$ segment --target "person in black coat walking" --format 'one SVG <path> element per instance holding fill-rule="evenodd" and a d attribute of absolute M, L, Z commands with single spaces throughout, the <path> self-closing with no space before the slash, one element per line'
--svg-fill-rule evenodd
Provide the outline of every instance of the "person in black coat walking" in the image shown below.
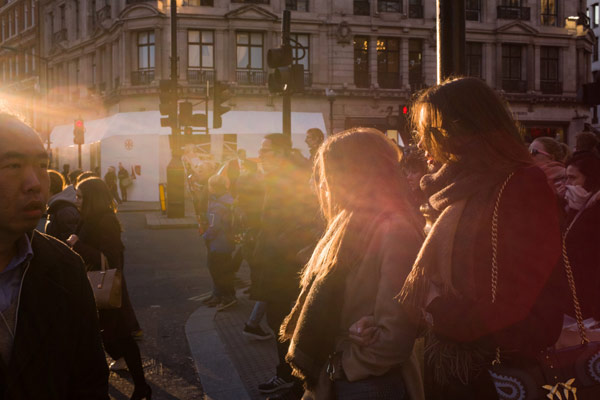
<path fill-rule="evenodd" d="M 115 214 L 116 208 L 110 192 L 106 184 L 100 178 L 88 178 L 77 185 L 77 203 L 81 213 L 81 220 L 75 235 L 71 235 L 66 242 L 81 256 L 90 270 L 99 270 L 101 266 L 101 259 L 102 253 L 107 258 L 110 268 L 115 268 L 123 270 L 124 260 L 124 246 L 120 238 L 121 226 Z M 130 317 L 132 307 L 128 295 L 124 277 L 122 283 L 122 307 L 117 309 L 99 310 L 100 323 L 105 349 L 115 361 L 123 357 L 132 376 L 135 387 L 131 400 L 151 399 L 151 389 L 145 380 L 139 348 L 131 335 L 135 323 Z"/>
<path fill-rule="evenodd" d="M 75 204 L 75 190 L 72 184 L 65 187 L 65 181 L 63 176 L 58 172 L 53 170 L 49 170 L 50 182 L 50 199 L 48 200 L 47 221 L 45 227 L 45 233 L 65 242 L 70 235 L 74 233 L 79 222 L 79 212 Z"/>
<path fill-rule="evenodd" d="M 48 156 L 38 134 L 16 118 L 6 114 L 0 114 L 0 234 L 0 361 L 0 399 L 43 400 L 108 400 L 108 371 L 102 346 L 93 294 L 80 257 L 58 240 L 34 230 L 44 210 L 48 194 L 49 180 L 47 172 Z"/>

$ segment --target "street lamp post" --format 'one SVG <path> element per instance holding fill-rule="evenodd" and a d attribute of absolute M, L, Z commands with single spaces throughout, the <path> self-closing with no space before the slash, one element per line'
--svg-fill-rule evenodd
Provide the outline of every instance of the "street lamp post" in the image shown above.
<path fill-rule="evenodd" d="M 27 53 L 23 50 L 18 48 L 4 45 L 0 45 L 0 49 L 8 50 L 18 54 L 28 54 L 33 57 L 43 62 L 44 66 L 45 83 L 44 98 L 46 114 L 48 109 L 48 96 L 49 92 L 48 83 L 48 66 L 49 58 L 45 57 L 35 54 L 31 54 Z M 47 139 L 47 151 L 50 152 L 51 143 L 50 138 L 50 134 L 48 126 L 48 119 L 46 116 L 45 120 Z M 38 73 L 38 84 L 40 84 L 41 79 Z"/>
<path fill-rule="evenodd" d="M 330 135 L 334 135 L 333 118 L 333 105 L 336 99 L 336 94 L 334 90 L 326 87 L 325 92 L 326 98 L 328 99 L 330 107 L 329 108 L 329 115 Z"/>

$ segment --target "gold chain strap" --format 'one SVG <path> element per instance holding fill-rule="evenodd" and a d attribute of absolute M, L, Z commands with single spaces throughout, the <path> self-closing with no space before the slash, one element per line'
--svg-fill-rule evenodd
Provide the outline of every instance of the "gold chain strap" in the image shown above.
<path fill-rule="evenodd" d="M 563 235 L 562 240 L 562 255 L 568 281 L 568 282 L 572 296 L 573 304 L 577 323 L 580 336 L 583 344 L 590 343 L 583 323 L 583 318 L 579 301 L 578 300 L 573 274 L 567 252 L 566 241 L 566 237 L 570 229 L 570 226 Z"/>
<path fill-rule="evenodd" d="M 562 257 L 572 297 L 579 333 L 583 344 L 589 343 L 584 324 L 580 304 L 578 300 L 572 269 L 568 257 L 566 245 L 566 237 L 570 229 L 570 226 L 564 234 L 562 238 Z M 514 173 L 511 173 L 504 182 L 501 187 L 495 203 L 492 219 L 492 272 L 491 276 L 492 286 L 492 303 L 495 303 L 496 297 L 498 278 L 497 248 L 498 244 L 498 216 L 500 200 L 504 190 L 508 182 Z M 495 360 L 493 360 L 492 365 L 497 365 L 501 363 L 500 356 L 500 348 L 497 346 Z"/>
<path fill-rule="evenodd" d="M 492 241 L 492 272 L 491 276 L 492 284 L 492 303 L 495 303 L 496 297 L 498 277 L 497 249 L 498 245 L 498 220 L 499 206 L 502 194 L 510 179 L 514 175 L 513 171 L 506 179 L 502 185 L 499 192 L 496 200 L 493 214 L 492 219 L 492 233 L 491 237 Z"/>

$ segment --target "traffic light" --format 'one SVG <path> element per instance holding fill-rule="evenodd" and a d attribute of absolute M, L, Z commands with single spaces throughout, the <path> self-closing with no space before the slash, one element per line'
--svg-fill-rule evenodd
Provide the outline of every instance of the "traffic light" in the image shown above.
<path fill-rule="evenodd" d="M 219 81 L 216 81 L 214 85 L 213 94 L 213 129 L 217 129 L 222 127 L 222 115 L 230 110 L 232 108 L 222 105 L 226 102 L 232 97 L 232 94 L 229 85 Z"/>
<path fill-rule="evenodd" d="M 403 105 L 402 107 L 401 105 L 401 110 L 403 115 L 406 116 L 408 116 L 409 112 L 409 107 L 407 105 Z"/>
<path fill-rule="evenodd" d="M 207 119 L 206 114 L 193 114 L 193 106 L 191 102 L 186 101 L 179 103 L 179 123 L 181 127 L 207 127 Z"/>
<path fill-rule="evenodd" d="M 172 80 L 160 80 L 159 85 L 159 110 L 162 116 L 163 115 L 167 117 L 161 119 L 161 127 L 177 127 L 177 88 L 173 87 Z"/>
<path fill-rule="evenodd" d="M 74 144 L 79 145 L 83 145 L 84 143 L 84 131 L 85 133 L 84 121 L 80 118 L 74 120 L 74 127 L 73 131 L 74 137 Z"/>

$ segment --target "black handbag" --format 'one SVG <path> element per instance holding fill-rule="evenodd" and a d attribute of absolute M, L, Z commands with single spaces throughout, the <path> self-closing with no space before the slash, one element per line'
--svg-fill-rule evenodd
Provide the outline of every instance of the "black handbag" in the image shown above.
<path fill-rule="evenodd" d="M 525 365 L 502 360 L 500 348 L 496 348 L 496 357 L 488 371 L 493 380 L 500 400 L 600 400 L 600 342 L 590 342 L 587 336 L 579 303 L 572 271 L 567 252 L 566 243 L 566 237 L 572 225 L 564 233 L 562 240 L 562 256 L 574 307 L 581 344 L 576 346 L 568 347 L 557 350 L 553 346 L 540 353 L 536 363 Z M 497 197 L 492 220 L 492 302 L 495 302 L 498 276 L 497 253 L 498 211 L 500 199 L 504 189 L 512 175 L 512 173 L 503 184 Z"/>

